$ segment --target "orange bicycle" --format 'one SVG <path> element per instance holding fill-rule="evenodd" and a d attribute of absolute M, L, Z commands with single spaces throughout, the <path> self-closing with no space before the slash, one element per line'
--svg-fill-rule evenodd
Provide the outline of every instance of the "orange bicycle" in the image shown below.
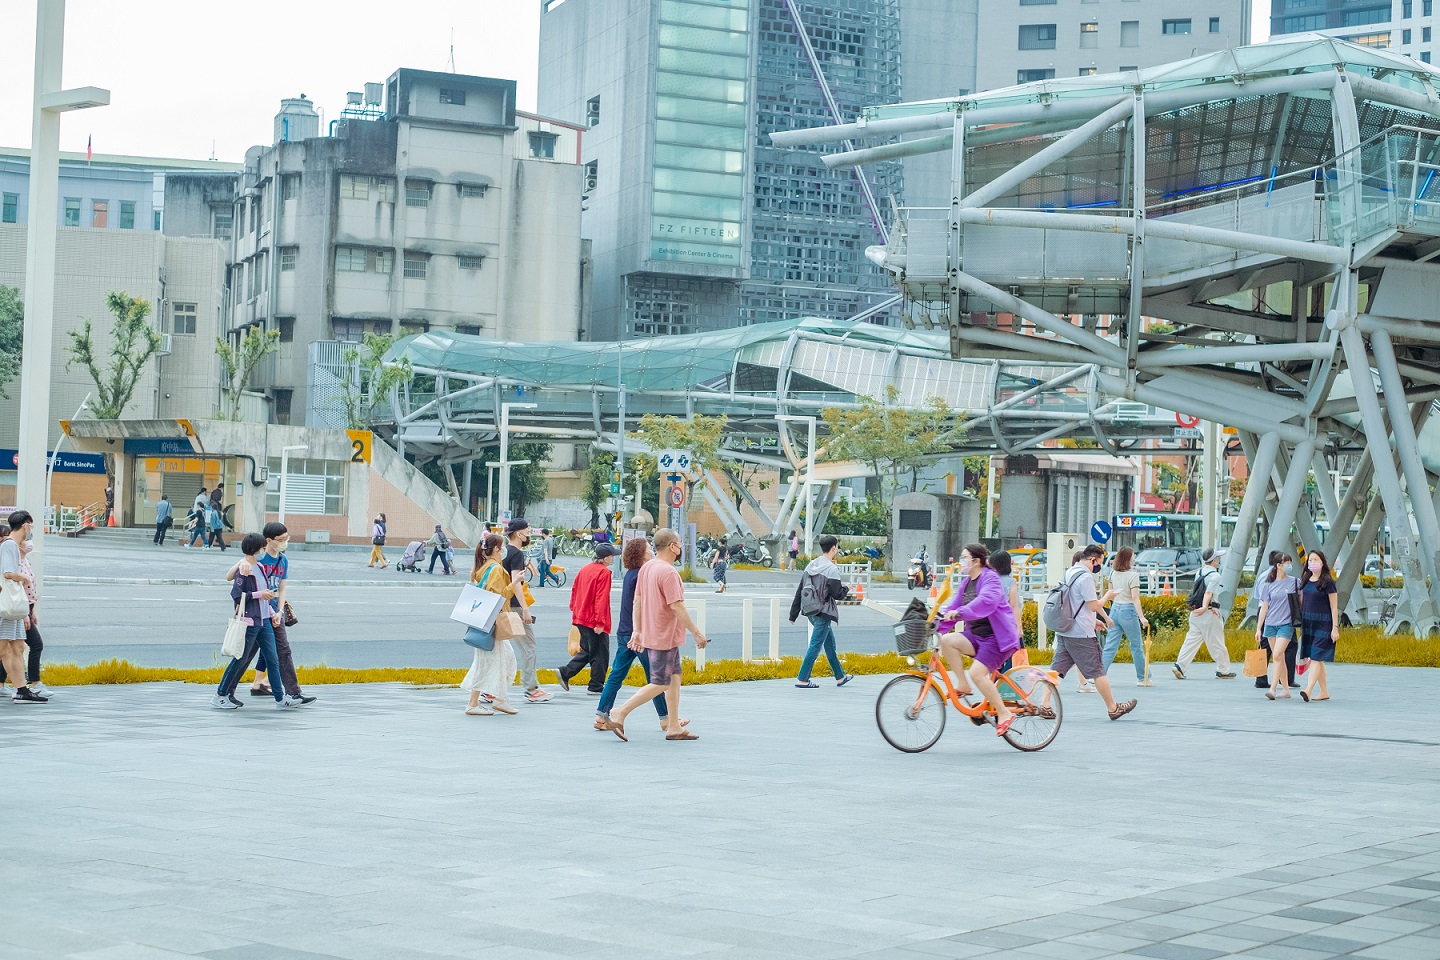
<path fill-rule="evenodd" d="M 927 629 L 919 632 L 903 623 L 897 626 L 897 647 L 913 668 L 887 683 L 878 694 L 875 710 L 877 725 L 886 742 L 902 752 L 919 753 L 935 745 L 945 729 L 948 703 L 978 726 L 995 723 L 995 714 L 988 702 L 973 693 L 961 697 L 951 679 L 940 650 L 932 648 L 928 664 L 920 668 L 914 656 L 930 647 L 928 623 L 912 621 Z M 1056 675 L 1036 667 L 1023 666 L 992 674 L 1005 705 L 1017 716 L 1002 738 L 1018 750 L 1031 752 L 1043 749 L 1057 737 L 1063 716 Z"/>

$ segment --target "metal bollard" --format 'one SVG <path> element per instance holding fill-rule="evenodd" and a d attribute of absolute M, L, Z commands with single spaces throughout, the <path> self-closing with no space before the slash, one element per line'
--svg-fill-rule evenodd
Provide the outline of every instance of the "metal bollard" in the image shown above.
<path fill-rule="evenodd" d="M 1037 594 L 1035 600 L 1037 607 L 1037 615 L 1036 619 L 1037 629 L 1037 650 L 1044 650 L 1048 649 L 1048 645 L 1047 632 L 1043 617 L 1043 612 L 1046 594 Z"/>
<path fill-rule="evenodd" d="M 706 602 L 702 598 L 690 601 L 693 607 L 692 617 L 697 627 L 702 634 L 706 634 Z M 697 672 L 704 672 L 706 663 L 706 651 L 697 645 L 695 667 Z"/>
<path fill-rule="evenodd" d="M 780 660 L 780 632 L 781 612 L 780 608 L 781 598 L 773 596 L 770 601 L 770 624 L 769 647 L 769 659 L 777 664 Z"/>
<path fill-rule="evenodd" d="M 745 597 L 742 602 L 742 662 L 747 664 L 753 662 L 753 598 Z"/>

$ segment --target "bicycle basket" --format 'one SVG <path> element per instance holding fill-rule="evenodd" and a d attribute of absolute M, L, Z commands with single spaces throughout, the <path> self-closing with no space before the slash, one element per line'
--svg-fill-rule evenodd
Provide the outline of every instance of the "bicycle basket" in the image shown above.
<path fill-rule="evenodd" d="M 894 628 L 894 633 L 897 652 L 903 656 L 913 656 L 929 650 L 933 629 L 932 624 L 920 619 L 898 621 Z"/>

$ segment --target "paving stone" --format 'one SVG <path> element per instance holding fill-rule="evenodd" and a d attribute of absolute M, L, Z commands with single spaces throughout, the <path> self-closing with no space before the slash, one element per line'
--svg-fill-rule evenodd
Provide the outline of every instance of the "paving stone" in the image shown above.
<path fill-rule="evenodd" d="M 1157 958 L 1161 960 L 1212 960 L 1226 955 L 1223 951 L 1193 946 L 1186 946 L 1174 943 L 1157 943 L 1126 951 L 1130 955 Z"/>
<path fill-rule="evenodd" d="M 1314 921 L 1327 924 L 1338 924 L 1357 918 L 1359 914 L 1306 906 L 1299 906 L 1276 912 L 1275 916 L 1304 920 Z"/>

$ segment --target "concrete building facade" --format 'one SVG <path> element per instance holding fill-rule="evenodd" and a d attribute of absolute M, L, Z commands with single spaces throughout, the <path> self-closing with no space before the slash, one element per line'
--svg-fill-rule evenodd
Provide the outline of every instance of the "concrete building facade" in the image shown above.
<path fill-rule="evenodd" d="M 1324 3 L 1313 0 L 1271 0 L 1271 36 L 1275 37 L 1291 34 L 1318 33 L 1366 46 L 1390 49 L 1430 64 L 1437 47 L 1434 0 L 1328 0 Z"/>
<path fill-rule="evenodd" d="M 234 339 L 253 326 L 280 332 L 281 350 L 258 370 L 251 385 L 272 399 L 274 422 L 326 425 L 327 410 L 310 402 L 309 377 L 315 343 L 359 340 L 369 333 L 401 336 L 437 328 L 492 337 L 536 340 L 576 338 L 581 314 L 580 127 L 516 111 L 514 81 L 402 69 L 385 83 L 383 112 L 378 103 L 380 84 L 370 84 L 372 101 L 353 105 L 324 132 L 312 103 L 302 97 L 284 101 L 275 121 L 276 142 L 250 150 L 231 198 L 229 222 L 221 225 L 225 206 L 196 181 L 185 182 L 186 204 L 175 201 L 171 219 L 204 236 L 230 231 L 230 303 L 224 329 Z"/>

